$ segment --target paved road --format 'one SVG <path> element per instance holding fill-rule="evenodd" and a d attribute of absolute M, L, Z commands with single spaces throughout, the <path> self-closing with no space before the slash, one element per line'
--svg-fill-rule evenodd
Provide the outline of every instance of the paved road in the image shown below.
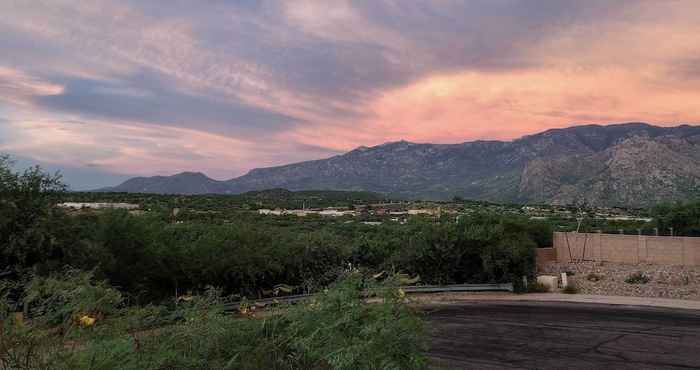
<path fill-rule="evenodd" d="M 437 368 L 468 369 L 596 369 L 700 369 L 700 311 L 660 308 L 553 302 L 518 302 L 478 301 L 445 305 L 426 306 L 425 310 L 431 334 L 430 356 Z"/>

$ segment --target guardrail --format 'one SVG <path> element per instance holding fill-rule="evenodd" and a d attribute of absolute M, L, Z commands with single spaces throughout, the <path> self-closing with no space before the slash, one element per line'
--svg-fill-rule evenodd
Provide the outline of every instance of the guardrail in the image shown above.
<path fill-rule="evenodd" d="M 438 285 L 408 286 L 401 287 L 405 293 L 425 293 L 448 292 L 473 292 L 496 291 L 504 291 L 513 292 L 514 288 L 512 283 L 508 283 L 504 284 L 470 284 Z"/>
<path fill-rule="evenodd" d="M 406 294 L 421 293 L 459 292 L 514 292 L 513 283 L 506 283 L 504 284 L 465 284 L 443 285 L 430 285 L 408 286 L 402 286 L 400 287 Z M 249 305 L 264 306 L 276 303 L 292 303 L 313 297 L 315 294 L 303 294 L 299 295 L 293 295 L 252 300 L 248 301 Z M 235 301 L 224 305 L 224 311 L 233 311 L 238 310 L 242 301 Z"/>

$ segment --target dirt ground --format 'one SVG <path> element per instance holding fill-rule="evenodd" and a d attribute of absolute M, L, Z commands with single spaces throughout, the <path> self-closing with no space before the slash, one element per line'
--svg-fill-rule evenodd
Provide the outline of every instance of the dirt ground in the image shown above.
<path fill-rule="evenodd" d="M 569 281 L 573 281 L 579 289 L 579 293 L 584 294 L 665 298 L 695 300 L 700 300 L 700 267 L 690 266 L 677 266 L 646 264 L 630 264 L 585 262 L 583 263 L 551 263 L 545 266 L 541 274 L 549 274 L 558 275 L 563 272 L 567 272 Z M 648 278 L 647 283 L 631 283 L 624 281 L 637 272 Z"/>

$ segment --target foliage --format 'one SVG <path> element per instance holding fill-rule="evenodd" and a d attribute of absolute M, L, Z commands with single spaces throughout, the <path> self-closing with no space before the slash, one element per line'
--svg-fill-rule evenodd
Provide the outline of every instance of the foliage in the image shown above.
<path fill-rule="evenodd" d="M 626 283 L 631 284 L 647 284 L 650 280 L 650 278 L 642 272 L 635 272 L 637 273 L 630 274 L 625 280 Z"/>
<path fill-rule="evenodd" d="M 390 265 L 414 275 L 420 275 L 424 282 L 439 284 L 474 282 L 502 282 L 519 280 L 522 275 L 531 276 L 534 269 L 534 252 L 535 244 L 529 237 L 523 220 L 489 214 L 477 214 L 462 218 L 458 223 L 414 223 L 408 228 L 407 247 L 401 249 L 397 248 L 395 254 L 389 258 Z"/>
<path fill-rule="evenodd" d="M 577 285 L 572 281 L 571 281 L 562 289 L 562 293 L 569 294 L 577 294 L 579 291 L 579 289 Z"/>
<path fill-rule="evenodd" d="M 19 370 L 52 369 L 51 362 L 47 359 L 59 355 L 61 350 L 60 343 L 50 331 L 44 330 L 38 330 L 25 326 L 11 318 L 0 321 L 0 370 Z"/>
<path fill-rule="evenodd" d="M 534 248 L 551 238 L 549 225 L 515 215 L 478 212 L 455 219 L 447 216 L 440 219 L 413 217 L 405 224 L 385 222 L 377 226 L 369 226 L 352 220 L 315 217 L 266 217 L 242 209 L 264 205 L 268 199 L 280 199 L 352 202 L 355 198 L 372 199 L 373 195 L 339 192 L 289 192 L 282 190 L 250 193 L 239 196 L 168 196 L 136 194 L 127 196 L 148 197 L 153 208 L 144 215 L 118 210 L 64 214 L 52 206 L 59 198 L 75 200 L 97 200 L 130 201 L 117 194 L 60 193 L 58 179 L 37 169 L 17 175 L 5 165 L 4 183 L 42 181 L 46 186 L 32 187 L 27 198 L 40 199 L 40 210 L 29 208 L 31 214 L 48 215 L 41 222 L 18 227 L 13 226 L 10 245 L 2 251 L 5 265 L 40 276 L 62 272 L 65 266 L 94 272 L 94 278 L 107 280 L 133 303 L 155 302 L 190 292 L 202 292 L 208 284 L 221 287 L 225 293 L 254 298 L 270 295 L 280 283 L 292 286 L 298 291 L 311 292 L 321 290 L 337 279 L 348 266 L 370 272 L 387 271 L 421 276 L 421 283 L 430 284 L 521 281 L 520 276 L 532 276 L 534 269 Z M 171 211 L 174 206 L 184 207 L 177 215 Z M 228 202 L 238 202 L 233 210 L 227 210 Z M 37 236 L 25 240 L 26 235 Z"/>
<path fill-rule="evenodd" d="M 393 224 L 370 226 L 359 224 L 330 223 L 311 225 L 300 222 L 287 225 L 266 224 L 255 219 L 242 218 L 225 224 L 202 222 L 175 223 L 156 214 L 136 216 L 124 211 L 106 211 L 101 213 L 70 216 L 65 221 L 66 235 L 50 271 L 61 271 L 60 266 L 66 265 L 94 271 L 95 277 L 108 280 L 136 302 L 145 302 L 201 290 L 208 285 L 221 286 L 227 294 L 238 294 L 255 298 L 268 294 L 279 284 L 297 286 L 305 292 L 318 291 L 334 281 L 349 264 L 364 270 L 404 272 L 412 276 L 420 275 L 424 284 L 519 281 L 522 275 L 531 276 L 534 269 L 534 241 L 530 238 L 525 220 L 486 214 L 462 219 L 459 223 L 416 219 L 405 225 Z"/>
<path fill-rule="evenodd" d="M 56 197 L 66 188 L 58 174 L 47 174 L 38 167 L 29 168 L 20 173 L 13 170 L 13 162 L 6 156 L 0 155 L 0 266 L 18 266 L 31 265 L 54 258 L 58 242 L 55 236 L 62 225 L 57 220 L 57 212 L 53 207 Z"/>
<path fill-rule="evenodd" d="M 9 280 L 0 280 L 0 322 L 10 317 L 11 313 L 17 311 L 17 301 L 11 298 L 13 291 L 17 290 L 17 283 Z"/>
<path fill-rule="evenodd" d="M 99 320 L 94 327 L 74 329 L 84 335 L 71 339 L 41 325 L 3 327 L 0 339 L 0 369 L 196 369 L 427 369 L 424 353 L 425 345 L 421 321 L 403 302 L 398 290 L 391 284 L 367 285 L 360 275 L 352 273 L 312 299 L 294 306 L 285 306 L 261 318 L 232 316 L 223 312 L 221 291 L 210 288 L 190 302 L 181 304 L 171 315 L 180 319 L 155 328 L 150 323 L 168 314 L 163 309 L 154 306 L 140 307 L 115 307 L 108 320 Z M 66 287 L 90 291 L 107 285 L 89 279 L 89 274 L 78 274 L 63 281 L 58 279 L 47 285 L 45 280 L 32 282 L 29 290 L 42 285 L 42 293 L 49 296 L 65 296 Z M 379 299 L 373 303 L 363 302 L 366 291 Z M 38 317 L 40 323 L 51 321 Z M 12 334 L 13 341 L 5 340 Z"/>
<path fill-rule="evenodd" d="M 653 209 L 653 214 L 657 224 L 656 226 L 659 231 L 664 234 L 669 232 L 672 227 L 674 235 L 689 236 L 697 237 L 700 236 L 700 199 L 694 202 L 661 205 Z"/>
<path fill-rule="evenodd" d="M 532 281 L 528 283 L 527 292 L 530 293 L 546 293 L 550 291 L 549 287 L 544 284 L 541 283 L 536 281 Z"/>
<path fill-rule="evenodd" d="M 74 192 L 68 193 L 63 196 L 64 201 L 77 202 L 120 202 L 140 204 L 147 209 L 156 210 L 160 209 L 169 210 L 174 208 L 187 209 L 197 212 L 208 212 L 218 214 L 232 210 L 255 210 L 263 208 L 273 209 L 277 208 L 286 209 L 325 207 L 352 207 L 356 204 L 385 201 L 385 197 L 377 193 L 357 191 L 332 191 L 328 190 L 306 191 L 290 191 L 283 189 L 269 189 L 271 190 L 255 191 L 239 194 L 174 195 L 110 192 L 101 193 L 91 192 Z"/>
<path fill-rule="evenodd" d="M 105 318 L 118 312 L 118 307 L 124 302 L 121 293 L 103 282 L 94 280 L 92 273 L 69 269 L 58 275 L 47 277 L 35 277 L 26 285 L 24 301 L 30 308 L 36 324 L 56 326 L 61 325 L 64 333 L 68 334 L 71 329 L 75 327 L 82 316 Z"/>

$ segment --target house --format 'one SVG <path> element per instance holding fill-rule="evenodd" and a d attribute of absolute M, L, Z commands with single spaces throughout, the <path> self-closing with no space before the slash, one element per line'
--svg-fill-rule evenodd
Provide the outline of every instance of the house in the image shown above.
<path fill-rule="evenodd" d="M 279 216 L 283 214 L 284 212 L 283 210 L 279 209 L 272 210 L 270 209 L 259 209 L 258 212 L 259 214 L 264 215 L 275 215 Z"/>
<path fill-rule="evenodd" d="M 326 209 L 319 212 L 317 213 L 322 216 L 339 217 L 348 215 L 352 216 L 356 215 L 354 211 L 346 210 L 330 209 Z"/>
<path fill-rule="evenodd" d="M 119 209 L 134 210 L 139 208 L 139 204 L 121 203 L 99 203 L 77 202 L 67 202 L 56 205 L 61 208 L 80 210 L 83 209 Z"/>

